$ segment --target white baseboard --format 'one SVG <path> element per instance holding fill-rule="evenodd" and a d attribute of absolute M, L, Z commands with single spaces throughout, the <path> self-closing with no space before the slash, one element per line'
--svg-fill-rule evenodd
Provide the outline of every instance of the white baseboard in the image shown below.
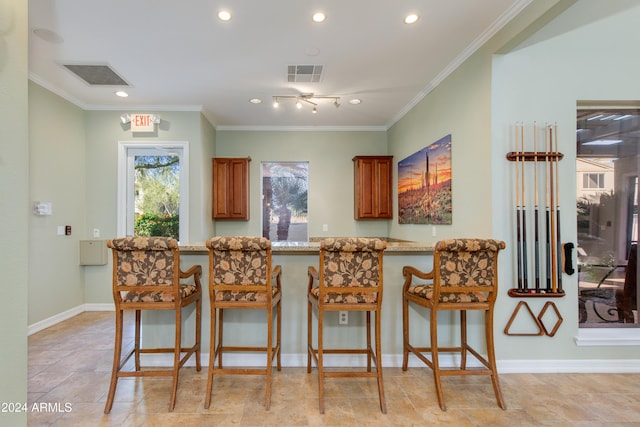
<path fill-rule="evenodd" d="M 35 333 L 57 324 L 63 321 L 71 318 L 86 311 L 115 311 L 115 307 L 113 303 L 108 303 L 106 304 L 85 304 L 78 306 L 35 323 L 28 326 L 27 335 L 29 336 Z"/>
<path fill-rule="evenodd" d="M 497 360 L 498 372 L 502 374 L 519 373 L 640 373 L 640 360 L 635 359 L 621 360 L 615 360 L 615 364 L 610 360 Z M 352 355 L 324 355 L 324 367 L 366 367 L 366 360 L 364 356 Z M 264 366 L 266 357 L 261 354 L 235 353 L 229 358 L 225 357 L 223 361 L 225 366 L 234 366 L 255 367 Z M 142 362 L 144 366 L 165 367 L 170 367 L 173 362 L 171 355 L 164 354 L 160 355 L 143 355 Z M 307 361 L 307 354 L 282 354 L 281 361 L 283 367 L 306 367 Z M 402 354 L 387 354 L 382 357 L 382 365 L 387 368 L 398 368 L 402 366 Z M 458 366 L 458 362 L 449 354 L 440 358 L 440 366 L 444 368 Z M 408 367 L 425 367 L 425 365 L 415 357 L 410 355 Z M 202 366 L 208 366 L 209 353 L 202 353 Z M 468 367 L 477 367 L 482 366 L 475 360 L 468 359 Z M 185 365 L 192 367 L 196 365 L 193 356 Z"/>
<path fill-rule="evenodd" d="M 590 359 L 588 360 L 507 360 L 497 361 L 497 365 L 499 373 L 640 373 L 640 359 Z"/>
<path fill-rule="evenodd" d="M 640 359 L 611 360 L 607 359 L 592 359 L 588 360 L 497 360 L 498 372 L 505 374 L 514 373 L 640 373 Z M 28 335 L 33 334 L 86 311 L 115 311 L 114 304 L 84 304 L 28 326 Z M 366 357 L 359 355 L 341 355 L 332 354 L 324 356 L 324 367 L 366 367 Z M 266 355 L 254 353 L 235 353 L 229 359 L 225 356 L 223 361 L 226 366 L 237 366 L 254 367 L 264 366 Z M 169 367 L 173 364 L 172 354 L 164 354 L 152 355 L 142 355 L 142 364 L 146 366 Z M 281 361 L 283 367 L 306 367 L 307 361 L 307 354 L 282 354 Z M 402 354 L 382 354 L 382 365 L 389 368 L 402 366 Z M 440 360 L 441 367 L 450 367 L 457 366 L 457 359 L 449 354 L 443 354 Z M 414 356 L 410 356 L 408 367 L 424 367 L 425 365 Z M 202 353 L 202 365 L 207 367 L 209 359 L 209 353 Z M 469 358 L 469 367 L 481 366 L 475 359 Z M 195 361 L 193 356 L 186 362 L 186 366 L 195 366 Z"/>

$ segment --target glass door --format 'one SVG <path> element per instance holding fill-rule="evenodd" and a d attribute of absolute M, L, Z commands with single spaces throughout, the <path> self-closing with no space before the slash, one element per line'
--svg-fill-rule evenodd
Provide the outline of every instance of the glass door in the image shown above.
<path fill-rule="evenodd" d="M 636 256 L 638 236 L 638 177 L 640 170 L 640 110 L 623 108 L 583 108 L 577 110 L 576 159 L 579 295 L 579 327 L 638 327 L 637 264 Z"/>

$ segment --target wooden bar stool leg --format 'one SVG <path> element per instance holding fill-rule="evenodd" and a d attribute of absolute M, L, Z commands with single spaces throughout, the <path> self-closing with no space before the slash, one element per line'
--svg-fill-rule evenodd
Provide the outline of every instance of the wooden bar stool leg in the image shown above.
<path fill-rule="evenodd" d="M 277 357 L 277 370 L 281 372 L 281 340 L 282 330 L 281 309 L 281 305 L 280 301 L 277 306 L 277 314 L 276 312 L 277 320 Z"/>
<path fill-rule="evenodd" d="M 406 371 L 408 366 L 408 362 L 409 350 L 408 351 L 409 343 L 409 324 L 408 305 L 408 301 L 403 295 L 402 304 L 403 326 L 403 355 L 402 370 Z"/>
<path fill-rule="evenodd" d="M 266 356 L 267 358 L 265 368 L 266 366 L 266 382 L 265 405 L 265 409 L 268 410 L 270 409 L 271 397 L 271 381 L 272 377 L 273 353 L 273 316 L 272 307 L 267 309 L 267 341 Z"/>
<path fill-rule="evenodd" d="M 204 407 L 208 409 L 210 407 L 213 382 L 216 353 L 216 311 L 215 307 L 212 307 L 211 319 L 210 338 L 210 346 L 208 367 L 208 371 L 207 375 L 208 379 L 205 399 L 205 403 Z"/>
<path fill-rule="evenodd" d="M 195 339 L 197 344 L 196 355 L 196 369 L 199 373 L 201 370 L 201 328 L 202 306 L 202 300 L 203 299 L 199 298 L 196 303 L 196 312 Z"/>
<path fill-rule="evenodd" d="M 432 362 L 432 367 L 436 391 L 439 405 L 442 410 L 446 410 L 441 382 L 439 364 L 438 345 L 437 322 L 437 310 L 430 310 L 430 342 Z"/>
<path fill-rule="evenodd" d="M 218 362 L 218 366 L 221 370 L 223 367 L 223 354 L 222 350 L 223 344 L 223 325 L 224 309 L 220 308 L 218 311 L 218 337 L 217 350 L 219 353 Z"/>
<path fill-rule="evenodd" d="M 366 310 L 366 324 L 367 346 L 367 372 L 371 372 L 372 358 L 372 351 L 371 353 L 372 348 L 371 329 L 371 312 Z"/>
<path fill-rule="evenodd" d="M 485 330 L 487 354 L 489 364 L 492 372 L 491 377 L 495 395 L 498 404 L 501 409 L 506 409 L 506 405 L 501 391 L 495 357 L 493 326 L 493 312 L 489 310 L 485 312 Z"/>
<path fill-rule="evenodd" d="M 312 351 L 312 306 L 311 302 L 307 302 L 307 339 L 308 337 L 307 344 L 307 373 L 311 373 Z"/>
<path fill-rule="evenodd" d="M 376 361 L 377 379 L 379 396 L 381 412 L 385 414 L 387 413 L 386 401 L 384 391 L 383 376 L 382 367 L 381 344 L 381 325 L 380 314 L 381 313 L 377 312 L 375 317 L 376 353 Z M 367 312 L 368 314 L 371 312 Z"/>
<path fill-rule="evenodd" d="M 319 394 L 319 412 L 324 415 L 324 385 L 323 352 L 323 310 L 319 307 L 318 314 L 318 333 L 317 356 L 318 372 Z"/>
<path fill-rule="evenodd" d="M 174 360 L 172 376 L 172 389 L 170 398 L 169 409 L 170 413 L 174 409 L 177 392 L 177 388 L 179 377 L 179 372 L 181 348 L 181 337 L 182 315 L 181 317 L 182 310 L 180 306 L 176 311 L 175 343 L 174 348 Z"/>
<path fill-rule="evenodd" d="M 460 322 L 461 344 L 461 362 L 460 369 L 466 369 L 467 353 L 467 321 L 466 310 L 460 310 Z"/>
<path fill-rule="evenodd" d="M 135 339 L 134 345 L 135 353 L 134 357 L 135 361 L 135 370 L 140 372 L 140 354 L 141 320 L 141 310 L 135 310 L 135 335 L 134 341 Z"/>
<path fill-rule="evenodd" d="M 114 347 L 114 355 L 111 380 L 110 382 L 110 386 L 105 406 L 104 413 L 108 414 L 111 410 L 117 386 L 118 377 L 118 373 L 120 366 L 121 353 L 122 347 L 123 325 L 123 310 L 118 310 L 115 316 L 116 320 L 115 340 Z"/>

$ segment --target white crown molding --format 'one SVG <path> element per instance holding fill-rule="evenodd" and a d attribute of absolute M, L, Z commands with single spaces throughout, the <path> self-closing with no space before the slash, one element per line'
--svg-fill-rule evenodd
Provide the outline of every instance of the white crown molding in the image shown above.
<path fill-rule="evenodd" d="M 229 126 L 222 125 L 216 126 L 216 130 L 221 131 L 365 131 L 386 132 L 388 127 L 382 126 Z"/>
<path fill-rule="evenodd" d="M 402 109 L 397 113 L 385 127 L 389 129 L 403 117 L 442 82 L 497 33 L 526 7 L 534 0 L 520 0 L 514 4 L 500 16 L 486 29 L 450 63 L 424 88 Z"/>
<path fill-rule="evenodd" d="M 175 111 L 198 112 L 203 112 L 203 105 L 129 105 L 109 105 L 87 104 L 81 101 L 58 88 L 34 73 L 30 72 L 29 77 L 30 80 L 84 110 L 89 111 L 115 111 L 130 110 L 134 111 L 138 110 L 153 111 Z"/>

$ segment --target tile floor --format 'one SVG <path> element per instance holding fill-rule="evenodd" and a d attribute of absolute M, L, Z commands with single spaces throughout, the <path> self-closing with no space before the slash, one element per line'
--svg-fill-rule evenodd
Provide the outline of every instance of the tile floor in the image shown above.
<path fill-rule="evenodd" d="M 216 379 L 211 408 L 204 409 L 204 394 L 206 386 L 206 367 L 200 372 L 188 367 L 182 370 L 175 411 L 167 412 L 171 380 L 160 378 L 120 379 L 112 411 L 107 416 L 103 412 L 111 372 L 114 321 L 112 313 L 88 312 L 29 336 L 29 374 L 28 393 L 29 405 L 43 403 L 49 410 L 28 413 L 28 426 L 327 426 L 418 426 L 443 423 L 458 426 L 614 426 L 640 426 L 640 374 L 502 374 L 501 383 L 508 409 L 504 411 L 497 407 L 489 380 L 485 377 L 449 377 L 443 379 L 448 410 L 444 412 L 439 409 L 434 391 L 432 376 L 428 368 L 411 368 L 405 373 L 399 368 L 385 368 L 384 377 L 388 411 L 387 415 L 380 413 L 375 379 L 328 379 L 326 383 L 325 415 L 318 413 L 316 372 L 307 375 L 305 368 L 286 368 L 274 374 L 272 403 L 270 411 L 264 410 L 264 376 L 226 376 Z"/>

